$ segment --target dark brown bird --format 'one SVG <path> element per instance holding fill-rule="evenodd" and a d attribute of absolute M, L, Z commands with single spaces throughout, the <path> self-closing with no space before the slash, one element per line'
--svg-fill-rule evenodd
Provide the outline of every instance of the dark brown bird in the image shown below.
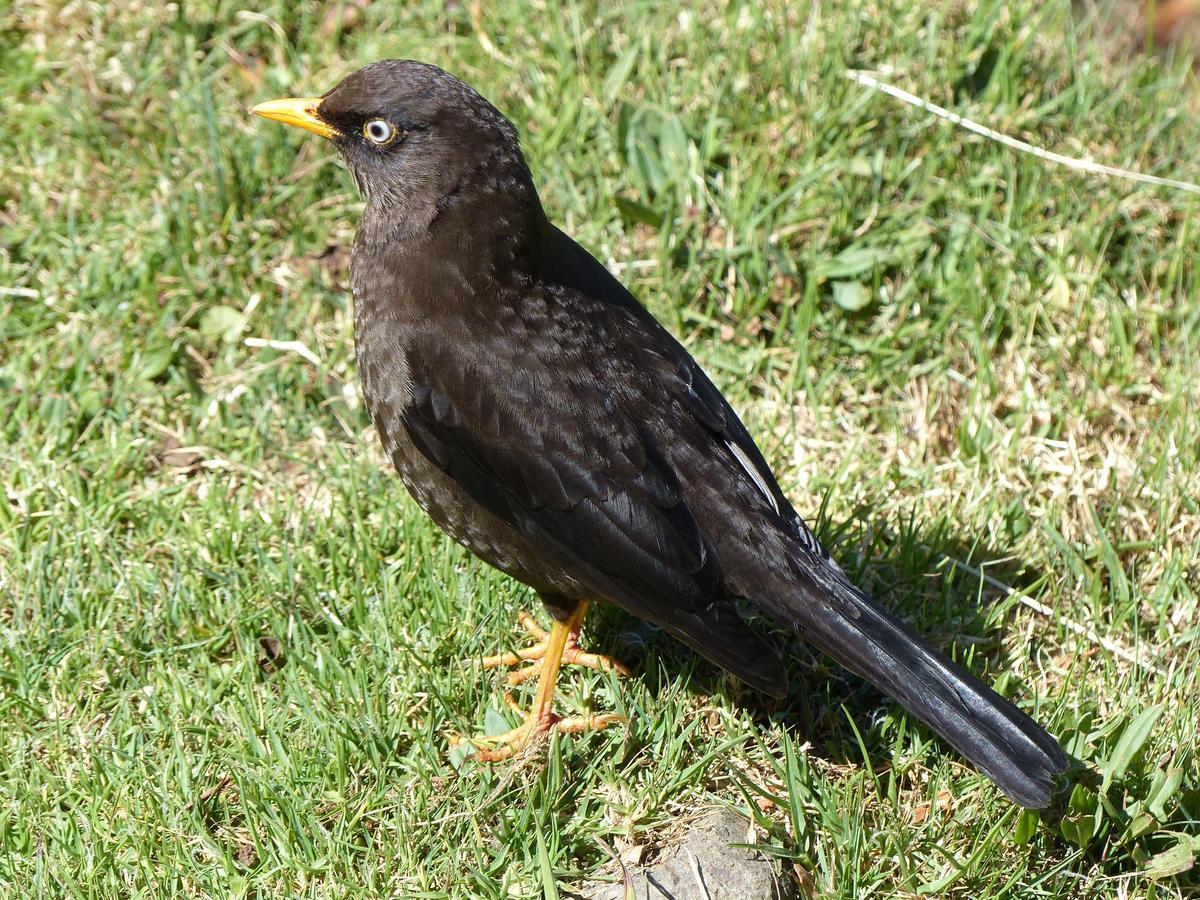
<path fill-rule="evenodd" d="M 589 601 L 604 600 L 654 624 L 756 688 L 778 698 L 787 692 L 781 656 L 741 620 L 735 604 L 744 599 L 895 699 L 986 773 L 1019 805 L 1043 808 L 1068 760 L 1050 734 L 854 587 L 794 511 L 739 418 L 690 355 L 599 262 L 547 220 L 513 126 L 477 92 L 436 66 L 390 59 L 359 69 L 322 97 L 273 101 L 251 111 L 329 137 L 344 159 L 366 201 L 351 263 L 357 357 L 365 399 L 384 446 L 410 493 L 442 529 L 487 562 L 537 590 L 555 622 L 549 635 L 523 620 L 542 640 L 526 652 L 489 658 L 490 665 L 536 660 L 509 680 L 540 674 L 537 696 L 524 724 L 476 755 L 483 759 L 502 759 L 549 729 L 581 730 L 618 720 L 615 715 L 560 721 L 550 707 L 560 662 L 609 667 L 615 664 L 577 649 L 576 638 Z"/>

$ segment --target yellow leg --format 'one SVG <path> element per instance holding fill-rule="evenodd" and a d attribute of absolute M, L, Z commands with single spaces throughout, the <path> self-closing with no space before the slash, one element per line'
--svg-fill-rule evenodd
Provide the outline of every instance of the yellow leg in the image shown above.
<path fill-rule="evenodd" d="M 552 705 L 557 679 L 563 662 L 573 662 L 601 669 L 612 669 L 627 675 L 626 669 L 608 658 L 581 652 L 576 646 L 579 630 L 590 603 L 582 600 L 566 622 L 555 622 L 548 634 L 538 627 L 531 617 L 522 616 L 522 624 L 540 640 L 538 644 L 516 654 L 504 654 L 484 660 L 484 666 L 511 665 L 523 660 L 538 659 L 537 663 L 509 675 L 509 682 L 515 684 L 537 673 L 539 678 L 532 709 L 523 713 L 511 697 L 506 696 L 506 701 L 524 717 L 523 724 L 501 735 L 479 737 L 474 741 L 498 745 L 493 749 L 479 749 L 472 755 L 475 759 L 487 762 L 503 760 L 522 750 L 555 727 L 564 732 L 576 733 L 601 728 L 613 723 L 626 721 L 624 716 L 609 714 L 561 719 L 553 713 Z M 457 736 L 450 738 L 453 744 L 461 743 L 463 738 Z"/>

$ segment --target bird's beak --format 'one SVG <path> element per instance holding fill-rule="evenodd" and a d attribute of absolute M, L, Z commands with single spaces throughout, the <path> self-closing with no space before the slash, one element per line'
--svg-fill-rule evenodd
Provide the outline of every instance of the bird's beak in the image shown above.
<path fill-rule="evenodd" d="M 321 119 L 317 113 L 322 98 L 288 98 L 270 101 L 256 105 L 250 110 L 252 114 L 301 128 L 326 138 L 340 137 L 340 132 Z"/>

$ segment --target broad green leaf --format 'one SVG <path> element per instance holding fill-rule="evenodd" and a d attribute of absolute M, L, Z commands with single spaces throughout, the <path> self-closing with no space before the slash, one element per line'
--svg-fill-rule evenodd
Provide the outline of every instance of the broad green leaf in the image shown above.
<path fill-rule="evenodd" d="M 1181 767 L 1172 767 L 1164 775 L 1160 775 L 1162 783 L 1152 787 L 1146 808 L 1160 820 L 1165 820 L 1170 816 L 1165 804 L 1174 797 L 1182 783 L 1184 771 Z M 1177 802 L 1172 805 L 1172 810 L 1178 806 Z M 1159 778 L 1154 779 L 1158 782 Z"/>
<path fill-rule="evenodd" d="M 1036 832 L 1039 819 L 1037 813 L 1032 810 L 1025 810 L 1018 819 L 1016 828 L 1014 834 L 1014 841 L 1019 844 L 1026 844 L 1032 839 Z"/>
<path fill-rule="evenodd" d="M 451 766 L 458 772 L 466 760 L 474 752 L 474 748 L 467 741 L 463 741 L 451 745 L 448 754 L 448 760 Z"/>
<path fill-rule="evenodd" d="M 217 305 L 206 310 L 201 318 L 199 325 L 199 331 L 205 337 L 229 343 L 236 341 L 240 334 L 243 324 L 243 316 L 242 312 L 232 307 L 224 305 Z"/>
<path fill-rule="evenodd" d="M 1084 850 L 1091 844 L 1100 827 L 1102 820 L 1099 814 L 1099 800 L 1098 795 L 1078 783 L 1072 792 L 1068 805 L 1070 812 L 1060 823 L 1060 829 L 1065 839 Z"/>
<path fill-rule="evenodd" d="M 689 140 L 681 118 L 675 115 L 665 115 L 661 122 L 659 146 L 661 158 L 664 168 L 673 176 L 671 181 L 679 181 L 687 174 L 689 167 Z"/>
<path fill-rule="evenodd" d="M 1161 706 L 1152 706 L 1140 713 L 1124 730 L 1121 737 L 1103 768 L 1104 776 L 1101 790 L 1106 790 L 1113 781 L 1122 777 L 1149 737 L 1162 711 Z"/>
<path fill-rule="evenodd" d="M 1070 843 L 1085 850 L 1090 840 L 1090 830 L 1081 826 L 1078 820 L 1070 819 L 1063 819 L 1060 824 L 1060 830 L 1065 840 Z"/>
<path fill-rule="evenodd" d="M 1127 841 L 1131 841 L 1150 833 L 1158 828 L 1159 820 L 1147 812 L 1141 812 L 1132 817 L 1126 828 L 1123 839 Z"/>
<path fill-rule="evenodd" d="M 642 223 L 658 228 L 662 223 L 663 215 L 645 204 L 627 197 L 618 195 L 615 199 L 619 211 L 624 221 L 631 223 Z"/>
<path fill-rule="evenodd" d="M 872 246 L 854 245 L 843 250 L 834 258 L 818 263 L 814 268 L 814 275 L 819 278 L 828 279 L 848 279 L 872 271 L 875 267 L 887 264 L 893 257 L 893 250 L 886 246 Z"/>
<path fill-rule="evenodd" d="M 848 311 L 858 311 L 866 307 L 871 301 L 871 295 L 866 286 L 856 281 L 835 281 L 832 285 L 833 300 L 840 307 Z"/>
<path fill-rule="evenodd" d="M 489 736 L 495 736 L 503 734 L 511 730 L 512 726 L 508 722 L 501 713 L 489 707 L 485 712 L 484 733 Z"/>
<path fill-rule="evenodd" d="M 144 381 L 153 381 L 163 374 L 170 365 L 174 358 L 176 351 L 174 344 L 167 342 L 152 344 L 142 355 L 136 370 L 138 379 Z"/>
<path fill-rule="evenodd" d="M 1180 874 L 1193 868 L 1198 848 L 1197 840 L 1186 835 L 1172 847 L 1153 856 L 1145 866 L 1144 871 L 1151 878 L 1164 878 Z"/>

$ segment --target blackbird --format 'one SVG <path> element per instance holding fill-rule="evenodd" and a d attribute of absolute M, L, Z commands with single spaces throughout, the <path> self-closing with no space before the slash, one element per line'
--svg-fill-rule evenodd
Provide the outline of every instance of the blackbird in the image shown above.
<path fill-rule="evenodd" d="M 621 720 L 613 714 L 561 720 L 551 710 L 555 682 L 562 662 L 624 671 L 609 659 L 580 651 L 576 639 L 590 601 L 603 600 L 655 625 L 769 696 L 785 696 L 786 678 L 780 654 L 739 616 L 739 601 L 765 613 L 895 699 L 995 781 L 1013 801 L 1030 808 L 1045 807 L 1068 760 L 1053 736 L 852 585 L 790 504 L 744 425 L 694 359 L 599 262 L 547 219 L 512 124 L 474 89 L 437 67 L 410 60 L 385 60 L 355 71 L 322 97 L 278 100 L 255 106 L 251 112 L 327 137 L 339 151 L 366 202 L 353 247 L 351 274 L 357 361 L 365 400 L 386 452 L 415 500 L 452 539 L 539 593 L 554 623 L 547 635 L 526 615 L 522 622 L 540 640 L 520 653 L 488 657 L 485 666 L 531 662 L 509 681 L 539 675 L 537 693 L 523 725 L 503 736 L 473 739 L 477 758 L 496 761 L 524 748 L 552 727 L 575 732 Z"/>

